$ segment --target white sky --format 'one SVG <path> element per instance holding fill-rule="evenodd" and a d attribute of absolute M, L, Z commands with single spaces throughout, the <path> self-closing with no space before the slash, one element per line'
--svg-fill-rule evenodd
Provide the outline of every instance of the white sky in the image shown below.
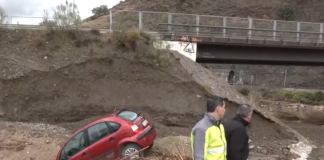
<path fill-rule="evenodd" d="M 51 16 L 52 10 L 54 8 L 58 5 L 62 3 L 65 4 L 65 0 L 0 0 L 0 6 L 4 9 L 8 16 L 12 16 L 12 23 L 17 24 L 17 21 L 19 21 L 19 24 L 37 24 L 42 21 L 42 18 L 21 18 L 24 17 L 42 17 L 44 12 L 45 8 Z M 109 9 L 110 8 L 111 8 L 120 2 L 122 0 L 74 0 L 78 7 L 78 9 L 80 13 L 81 18 L 84 19 L 92 15 L 92 9 L 101 5 L 107 5 Z M 73 2 L 73 0 L 68 0 L 69 2 Z"/>

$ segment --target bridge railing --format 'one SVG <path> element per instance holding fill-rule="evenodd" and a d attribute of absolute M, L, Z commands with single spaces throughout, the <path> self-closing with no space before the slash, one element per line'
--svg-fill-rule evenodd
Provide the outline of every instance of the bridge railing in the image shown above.
<path fill-rule="evenodd" d="M 100 17 L 96 20 L 83 22 L 85 28 L 107 29 L 112 30 L 126 29 L 128 30 L 134 28 L 149 32 L 157 32 L 161 29 L 165 29 L 174 30 L 175 26 L 168 25 L 157 26 L 157 24 L 177 24 L 199 26 L 191 30 L 201 33 L 206 32 L 210 32 L 210 29 L 201 26 L 214 26 L 213 29 L 218 32 L 222 33 L 228 37 L 241 36 L 250 38 L 250 36 L 256 38 L 271 38 L 278 39 L 283 37 L 285 40 L 298 41 L 305 41 L 309 39 L 314 40 L 318 42 L 322 42 L 323 34 L 323 23 L 315 23 L 305 22 L 259 19 L 232 17 L 227 17 L 207 15 L 186 14 L 178 13 L 158 12 L 142 11 L 120 10 L 110 10 L 109 15 Z M 9 23 L 6 25 L 18 25 L 22 24 L 27 25 L 38 25 L 42 21 L 42 17 L 32 17 L 12 16 L 8 16 Z M 181 28 L 179 25 L 177 28 Z"/>
<path fill-rule="evenodd" d="M 321 35 L 324 33 L 316 32 L 293 31 L 287 30 L 283 30 L 261 29 L 254 29 L 235 27 L 212 26 L 206 25 L 197 25 L 179 24 L 175 24 L 161 23 L 157 25 L 159 29 L 158 32 L 161 35 L 178 35 L 183 36 L 206 37 L 211 37 L 234 38 L 248 39 L 265 40 L 289 41 L 297 42 L 315 42 L 313 43 L 321 42 Z"/>

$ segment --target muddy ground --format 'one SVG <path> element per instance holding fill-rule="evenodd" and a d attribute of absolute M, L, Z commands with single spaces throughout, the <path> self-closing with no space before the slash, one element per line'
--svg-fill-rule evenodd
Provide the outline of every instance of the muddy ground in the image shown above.
<path fill-rule="evenodd" d="M 99 42 L 95 53 L 91 52 L 91 47 L 86 46 L 78 47 L 70 43 L 44 39 L 41 35 L 30 32 L 23 32 L 28 39 L 23 38 L 12 42 L 0 41 L 2 58 L 0 57 L 1 64 L 0 99 L 1 134 L 0 139 L 1 146 L 0 151 L 1 158 L 7 160 L 22 159 L 20 158 L 41 160 L 54 158 L 60 146 L 67 136 L 83 125 L 95 118 L 117 109 L 125 108 L 142 111 L 156 126 L 159 140 L 173 135 L 188 137 L 192 128 L 197 120 L 204 114 L 208 92 L 192 80 L 183 67 L 173 57 L 169 57 L 170 65 L 163 67 L 159 65 L 132 59 L 134 53 L 115 48 L 112 44 L 105 41 Z M 248 128 L 251 139 L 251 145 L 255 146 L 251 151 L 258 154 L 272 156 L 278 159 L 290 159 L 287 150 L 289 144 L 296 143 L 296 139 L 276 124 L 267 120 L 258 114 L 255 114 L 250 127 Z M 233 118 L 236 112 L 236 104 L 228 102 L 225 121 Z M 153 156 L 165 153 L 164 147 L 157 145 L 154 149 Z M 33 33 L 37 40 L 43 40 L 48 46 L 32 41 Z M 50 128 L 44 129 L 44 125 L 51 125 Z M 38 150 L 42 150 L 42 154 L 36 154 Z M 10 33 L 12 39 L 15 33 Z M 165 50 L 164 54 L 169 53 Z"/>

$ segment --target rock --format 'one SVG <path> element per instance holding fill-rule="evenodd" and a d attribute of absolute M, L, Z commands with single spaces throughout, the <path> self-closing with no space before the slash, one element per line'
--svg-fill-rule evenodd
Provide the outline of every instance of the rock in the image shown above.
<path fill-rule="evenodd" d="M 0 110 L 0 117 L 5 115 L 5 112 L 2 110 Z"/>
<path fill-rule="evenodd" d="M 35 157 L 30 157 L 30 160 L 35 160 Z"/>
<path fill-rule="evenodd" d="M 48 140 L 46 140 L 46 144 L 47 144 L 51 141 Z"/>
<path fill-rule="evenodd" d="M 249 149 L 254 149 L 255 147 L 256 146 L 253 145 L 249 146 Z"/>
<path fill-rule="evenodd" d="M 266 154 L 268 153 L 267 149 L 263 149 L 262 148 L 261 153 Z"/>
<path fill-rule="evenodd" d="M 288 149 L 284 149 L 283 152 L 283 154 L 288 155 L 289 154 L 289 150 Z"/>

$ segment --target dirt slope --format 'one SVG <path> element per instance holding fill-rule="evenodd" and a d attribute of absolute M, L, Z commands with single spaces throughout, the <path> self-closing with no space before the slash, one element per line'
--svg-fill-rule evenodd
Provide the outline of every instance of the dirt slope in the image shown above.
<path fill-rule="evenodd" d="M 0 41 L 0 45 L 4 46 L 0 50 L 4 54 L 3 59 L 11 57 L 19 57 L 19 61 L 14 58 L 10 61 L 4 61 L 0 69 L 11 71 L 11 77 L 5 76 L 0 81 L 0 118 L 4 121 L 18 121 L 59 125 L 72 132 L 95 117 L 101 116 L 116 109 L 126 108 L 139 110 L 155 123 L 160 137 L 166 137 L 170 135 L 178 135 L 189 136 L 192 128 L 196 121 L 204 115 L 207 95 L 214 94 L 227 98 L 227 112 L 225 121 L 232 119 L 236 112 L 237 103 L 247 102 L 229 85 L 213 76 L 210 72 L 186 58 L 182 58 L 178 55 L 174 56 L 168 50 L 160 53 L 164 55 L 170 54 L 169 58 L 170 64 L 164 67 L 157 64 L 134 59 L 134 52 L 123 50 L 102 39 L 91 45 L 77 46 L 79 39 L 59 39 L 60 41 L 53 39 L 48 39 L 38 32 L 25 33 L 28 39 L 22 38 L 17 42 Z M 297 142 L 296 135 L 289 133 L 290 130 L 274 118 L 270 121 L 263 117 L 268 115 L 260 110 L 254 116 L 249 132 L 253 145 L 258 146 L 253 150 L 259 153 L 274 154 L 282 158 L 289 158 L 283 150 L 287 149 L 288 145 Z M 10 33 L 11 37 L 22 34 L 15 31 Z M 14 72 L 10 66 L 19 66 Z M 104 35 L 96 35 L 95 38 L 103 38 Z M 88 38 L 94 37 L 85 33 L 84 36 Z M 93 44 L 98 46 L 94 52 Z M 22 70 L 26 68 L 26 63 L 29 70 Z M 22 50 L 24 54 L 15 50 Z M 84 41 L 92 41 L 90 38 Z M 266 125 L 267 129 L 261 129 Z"/>
<path fill-rule="evenodd" d="M 206 0 L 202 1 L 198 0 L 162 0 L 164 1 L 156 0 L 126 0 L 122 2 L 112 8 L 118 10 L 127 10 L 150 11 L 172 12 L 175 13 L 186 13 L 206 15 L 230 16 L 233 17 L 249 17 L 267 19 L 283 19 L 277 14 L 279 9 L 286 5 L 292 8 L 294 17 L 293 20 L 300 21 L 308 21 L 321 22 L 323 19 L 322 15 L 324 12 L 322 9 L 324 5 L 324 2 L 320 0 L 309 1 L 299 0 L 273 0 L 269 1 L 259 0 Z M 95 17 L 91 17 L 88 19 L 95 19 Z"/>

